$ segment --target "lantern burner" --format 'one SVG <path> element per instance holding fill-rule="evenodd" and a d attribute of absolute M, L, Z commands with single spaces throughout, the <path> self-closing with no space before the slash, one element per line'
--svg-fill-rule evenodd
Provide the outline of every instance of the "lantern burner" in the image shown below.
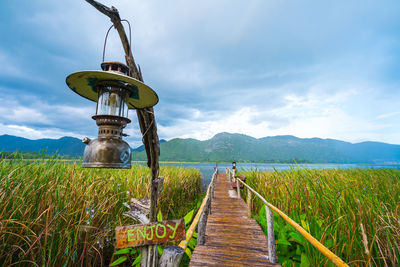
<path fill-rule="evenodd" d="M 98 130 L 98 134 L 99 138 L 104 137 L 112 137 L 120 139 L 123 137 L 121 136 L 128 136 L 125 134 L 123 134 L 123 129 L 127 124 L 131 122 L 128 118 L 106 115 L 96 115 L 92 117 L 96 122 L 96 123 L 99 128 Z"/>

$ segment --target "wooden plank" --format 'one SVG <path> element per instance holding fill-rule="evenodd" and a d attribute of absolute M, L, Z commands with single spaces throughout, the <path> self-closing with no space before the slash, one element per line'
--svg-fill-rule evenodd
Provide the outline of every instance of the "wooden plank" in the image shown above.
<path fill-rule="evenodd" d="M 212 213 L 208 216 L 205 241 L 204 245 L 197 245 L 193 253 L 189 266 L 279 266 L 268 261 L 268 242 L 261 228 L 256 221 L 248 217 L 248 211 L 246 203 L 240 198 L 232 198 L 228 192 L 233 189 L 226 174 L 219 174 L 215 184 L 214 197 L 212 200 Z"/>
<path fill-rule="evenodd" d="M 218 259 L 221 263 L 225 261 L 226 262 L 234 262 L 237 264 L 241 263 L 245 263 L 249 265 L 253 265 L 256 263 L 262 264 L 264 266 L 268 266 L 268 261 L 267 257 L 263 252 L 250 250 L 244 253 L 242 248 L 237 248 L 233 246 L 229 247 L 213 246 L 199 246 L 197 254 L 201 256 L 210 258 L 214 260 Z M 197 261 L 192 256 L 191 267 L 192 265 L 192 261 Z M 198 260 L 201 257 L 197 257 Z"/>
<path fill-rule="evenodd" d="M 151 245 L 165 243 L 175 241 L 180 241 L 185 239 L 185 224 L 183 219 L 178 220 L 172 220 L 153 223 L 149 224 L 144 224 L 115 227 L 116 235 L 116 247 L 119 248 L 133 247 L 147 245 Z"/>

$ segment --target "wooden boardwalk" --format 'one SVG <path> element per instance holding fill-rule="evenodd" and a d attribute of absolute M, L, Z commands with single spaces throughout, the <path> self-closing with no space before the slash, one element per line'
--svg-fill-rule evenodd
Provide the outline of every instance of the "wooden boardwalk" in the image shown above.
<path fill-rule="evenodd" d="M 281 266 L 277 264 L 271 264 L 267 258 L 268 253 L 267 240 L 261 228 L 255 220 L 247 218 L 247 207 L 244 201 L 236 197 L 236 193 L 232 188 L 225 173 L 218 174 L 215 186 L 214 193 L 214 197 L 211 202 L 211 214 L 208 215 L 206 230 L 206 239 L 205 244 L 196 246 L 191 259 L 189 266 Z"/>

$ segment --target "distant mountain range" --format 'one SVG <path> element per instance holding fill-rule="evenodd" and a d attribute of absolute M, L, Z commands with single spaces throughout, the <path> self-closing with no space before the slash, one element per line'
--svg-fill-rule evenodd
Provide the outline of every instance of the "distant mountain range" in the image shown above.
<path fill-rule="evenodd" d="M 299 163 L 374 163 L 385 164 L 400 163 L 400 145 L 395 145 L 378 142 L 364 142 L 354 144 L 347 142 L 331 139 L 309 138 L 299 138 L 292 136 L 282 136 L 266 137 L 258 139 L 242 134 L 219 133 L 209 140 L 201 141 L 194 139 L 182 139 L 178 138 L 168 141 L 160 140 L 161 155 L 159 160 L 164 161 L 207 162 L 229 162 L 233 161 L 244 162 L 261 162 L 286 163 L 295 161 Z M 65 137 L 58 139 L 47 139 L 31 140 L 19 137 L 7 135 L 1 135 L 0 140 L 0 151 L 29 151 L 38 152 L 44 150 L 49 154 L 57 153 L 61 155 L 68 155 L 79 157 L 83 155 L 84 145 L 79 138 Z M 133 160 L 147 160 L 143 145 L 133 150 Z"/>
<path fill-rule="evenodd" d="M 80 139 L 72 137 L 64 137 L 57 139 L 44 139 L 32 140 L 20 137 L 9 135 L 0 135 L 0 151 L 8 151 L 12 152 L 17 151 L 41 152 L 46 151 L 46 154 L 51 154 L 68 155 L 76 157 L 81 157 L 85 146 Z"/>
<path fill-rule="evenodd" d="M 208 140 L 202 141 L 194 139 L 183 139 L 177 138 L 161 144 L 161 153 L 160 160 L 165 161 L 187 161 L 192 162 L 196 161 L 205 162 L 228 162 L 232 161 L 245 162 L 288 163 L 286 162 L 312 163 L 400 163 L 400 145 L 395 145 L 377 142 L 364 142 L 354 144 L 347 142 L 331 139 L 309 138 L 298 138 L 291 135 L 267 137 L 257 139 L 246 135 L 240 134 L 221 133 Z M 146 160 L 145 152 L 140 152 L 133 155 L 134 160 Z"/>

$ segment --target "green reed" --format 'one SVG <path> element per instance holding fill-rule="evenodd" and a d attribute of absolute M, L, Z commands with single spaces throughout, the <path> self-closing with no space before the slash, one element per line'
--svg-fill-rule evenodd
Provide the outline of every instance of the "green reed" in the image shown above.
<path fill-rule="evenodd" d="M 133 220 L 122 214 L 128 210 L 122 203 L 129 202 L 130 198 L 149 198 L 150 192 L 150 173 L 147 167 L 136 165 L 128 170 L 90 169 L 82 169 L 79 165 L 63 163 L 56 160 L 39 160 L 29 164 L 22 160 L 0 160 L 0 266 L 7 266 L 13 264 L 39 266 L 74 266 L 82 264 L 86 266 L 109 265 L 114 250 L 115 236 L 114 230 L 115 226 L 134 224 Z M 175 219 L 180 218 L 192 208 L 187 204 L 193 202 L 201 191 L 201 175 L 198 170 L 172 167 L 160 167 L 160 176 L 164 177 L 164 187 L 160 201 L 161 210 L 165 219 Z"/>
<path fill-rule="evenodd" d="M 285 171 L 272 171 L 262 172 L 256 171 L 242 172 L 247 178 L 246 182 L 264 197 L 268 201 L 283 211 L 305 228 L 316 238 L 352 266 L 398 266 L 400 259 L 400 170 L 390 169 L 352 169 L 348 170 L 336 169 L 327 170 L 305 169 L 294 169 Z M 295 245 L 304 243 L 304 250 L 312 266 L 331 265 L 326 258 L 304 240 L 300 240 L 295 233 L 288 233 L 287 238 L 292 246 L 288 246 L 284 241 L 278 243 L 278 257 L 280 247 L 286 253 L 294 255 L 281 255 L 283 259 L 292 258 L 287 263 L 296 263 L 296 254 L 293 250 L 301 251 Z M 295 231 L 291 226 L 282 227 L 277 215 L 273 218 L 277 220 L 278 227 L 277 239 L 285 239 L 285 233 L 279 231 Z M 262 203 L 254 198 L 252 209 L 256 212 L 261 209 Z"/>

